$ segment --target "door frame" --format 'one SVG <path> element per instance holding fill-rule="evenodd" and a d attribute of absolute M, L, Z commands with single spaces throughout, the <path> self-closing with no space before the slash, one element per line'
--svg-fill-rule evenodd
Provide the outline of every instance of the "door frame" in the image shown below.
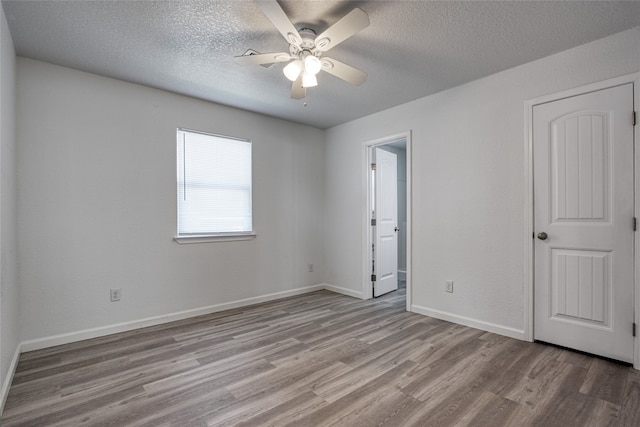
<path fill-rule="evenodd" d="M 371 221 L 371 179 L 370 166 L 372 158 L 372 152 L 374 147 L 388 144 L 402 139 L 406 140 L 406 172 L 407 176 L 406 201 L 407 219 L 406 242 L 406 310 L 411 312 L 412 290 L 412 177 L 412 150 L 411 131 L 404 132 L 364 142 L 362 146 L 362 180 L 363 208 L 361 216 L 362 220 L 362 270 L 362 295 L 364 299 L 373 299 L 373 292 L 370 279 L 372 262 L 371 245 L 373 244 L 370 227 Z"/>
<path fill-rule="evenodd" d="M 525 195 L 524 218 L 525 222 L 524 239 L 525 244 L 524 251 L 524 285 L 525 289 L 523 305 L 524 309 L 524 339 L 531 342 L 534 340 L 534 241 L 533 237 L 534 229 L 534 188 L 533 165 L 533 108 L 537 105 L 630 83 L 633 83 L 633 93 L 634 111 L 638 111 L 638 101 L 640 97 L 640 72 L 622 76 L 539 97 L 525 101 L 525 133 L 524 137 L 525 145 L 524 167 L 525 173 Z M 640 229 L 634 234 L 634 322 L 640 326 Z M 634 208 L 636 217 L 640 216 L 640 149 L 635 149 L 635 145 L 640 141 L 640 123 L 633 128 L 634 142 Z M 634 339 L 634 369 L 640 369 L 640 340 L 637 335 Z"/>
<path fill-rule="evenodd" d="M 403 252 L 406 264 L 406 239 L 402 241 L 404 252 L 401 251 L 401 233 L 406 233 L 403 226 L 399 229 L 400 222 L 399 211 L 406 208 L 406 178 L 405 182 L 405 192 L 404 207 L 400 202 L 402 196 L 399 191 L 399 184 L 400 160 L 402 160 L 402 168 L 406 168 L 406 141 L 402 139 L 397 142 L 403 144 L 404 155 L 399 155 L 396 149 L 387 150 L 391 145 L 374 146 L 370 148 L 376 168 L 370 167 L 370 175 L 374 184 L 370 194 L 373 200 L 372 214 L 375 214 L 375 221 L 376 225 L 369 228 L 372 239 L 372 254 L 374 261 L 371 266 L 371 273 L 375 275 L 376 281 L 371 284 L 374 298 L 399 289 L 399 256 Z M 395 203 L 389 205 L 388 201 L 395 199 Z M 389 254 L 393 259 L 385 259 Z M 391 272 L 386 268 L 392 267 Z M 391 238 L 391 242 L 385 240 Z M 388 178 L 394 177 L 393 181 Z M 392 206 L 391 210 L 387 209 Z"/>

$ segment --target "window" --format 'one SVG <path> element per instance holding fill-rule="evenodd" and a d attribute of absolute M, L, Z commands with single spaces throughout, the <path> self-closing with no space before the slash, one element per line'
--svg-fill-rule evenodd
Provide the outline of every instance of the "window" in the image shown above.
<path fill-rule="evenodd" d="M 177 204 L 178 208 L 177 233 L 176 239 L 179 243 L 221 240 L 240 240 L 254 237 L 252 225 L 251 141 L 181 129 L 177 130 Z"/>

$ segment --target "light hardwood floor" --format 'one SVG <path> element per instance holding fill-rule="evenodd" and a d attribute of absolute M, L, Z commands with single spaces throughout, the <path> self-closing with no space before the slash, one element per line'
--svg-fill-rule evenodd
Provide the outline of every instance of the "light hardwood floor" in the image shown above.
<path fill-rule="evenodd" d="M 367 302 L 324 291 L 91 340 L 22 354 L 1 421 L 2 426 L 218 426 L 233 425 L 256 426 L 531 426 L 640 426 L 640 373 L 627 366 L 541 344 L 523 342 L 404 311 L 403 290 Z"/>

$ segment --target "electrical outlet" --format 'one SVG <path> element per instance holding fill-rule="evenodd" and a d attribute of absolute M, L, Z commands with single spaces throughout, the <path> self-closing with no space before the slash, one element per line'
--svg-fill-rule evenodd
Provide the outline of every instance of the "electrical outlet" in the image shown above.
<path fill-rule="evenodd" d="M 447 280 L 446 282 L 446 286 L 445 291 L 451 293 L 453 293 L 453 281 L 451 280 Z"/>
<path fill-rule="evenodd" d="M 314 272 L 314 265 L 310 263 L 309 265 L 308 263 L 308 272 Z"/>
<path fill-rule="evenodd" d="M 114 288 L 110 289 L 110 298 L 111 302 L 113 302 L 120 301 L 121 297 L 121 288 Z"/>

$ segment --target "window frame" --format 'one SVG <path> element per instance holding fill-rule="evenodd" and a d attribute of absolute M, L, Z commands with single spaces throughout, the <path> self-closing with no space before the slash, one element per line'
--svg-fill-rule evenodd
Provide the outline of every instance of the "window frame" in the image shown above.
<path fill-rule="evenodd" d="M 180 176 L 184 171 L 184 166 L 180 164 L 180 159 L 184 157 L 183 148 L 179 140 L 179 136 L 181 132 L 191 133 L 234 141 L 244 142 L 251 144 L 251 156 L 250 161 L 253 166 L 253 142 L 247 139 L 212 133 L 180 127 L 176 129 L 176 228 L 176 233 L 173 240 L 180 244 L 201 243 L 231 241 L 243 241 L 255 239 L 258 236 L 254 230 L 242 232 L 215 232 L 193 233 L 179 233 L 180 203 L 180 192 L 179 188 L 181 180 L 184 179 Z M 253 173 L 251 173 L 251 221 L 253 229 Z"/>

